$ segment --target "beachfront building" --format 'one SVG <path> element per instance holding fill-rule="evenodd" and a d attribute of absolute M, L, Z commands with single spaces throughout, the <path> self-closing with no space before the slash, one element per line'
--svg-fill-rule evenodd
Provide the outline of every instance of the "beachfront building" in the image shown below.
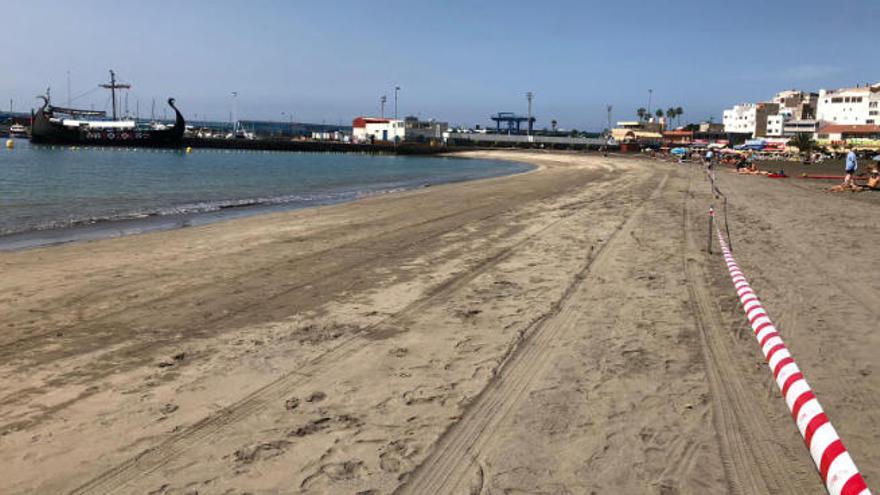
<path fill-rule="evenodd" d="M 405 138 L 405 130 L 404 121 L 397 119 L 392 119 L 368 117 L 361 116 L 354 119 L 352 123 L 352 141 L 361 143 L 365 142 L 386 141 L 399 142 Z"/>
<path fill-rule="evenodd" d="M 694 130 L 678 129 L 676 130 L 662 131 L 663 141 L 663 145 L 671 148 L 675 147 L 690 146 L 694 141 Z"/>
<path fill-rule="evenodd" d="M 871 125 L 880 124 L 880 83 L 868 85 L 832 90 L 819 90 L 816 119 L 824 123 L 846 125 Z"/>
<path fill-rule="evenodd" d="M 423 121 L 414 116 L 409 116 L 404 119 L 405 135 L 405 140 L 419 142 L 429 142 L 442 140 L 444 131 L 445 133 L 449 128 L 448 122 L 440 122 L 433 120 Z"/>
<path fill-rule="evenodd" d="M 708 133 L 721 135 L 725 134 L 725 131 L 723 123 L 707 122 L 702 122 L 698 124 L 698 125 L 696 130 L 701 133 Z"/>
<path fill-rule="evenodd" d="M 781 114 L 767 116 L 767 123 L 765 136 L 770 137 L 781 137 L 783 133 L 784 124 L 787 119 L 785 114 L 779 113 Z"/>
<path fill-rule="evenodd" d="M 818 100 L 818 93 L 807 92 L 796 90 L 788 90 L 777 93 L 770 101 L 779 105 L 779 111 L 777 115 L 783 115 L 787 120 L 791 119 L 798 120 L 811 119 L 815 118 Z"/>
<path fill-rule="evenodd" d="M 759 103 L 747 103 L 735 106 L 731 109 L 725 110 L 723 122 L 726 132 L 748 135 L 752 138 L 779 138 L 791 136 L 789 122 L 804 122 L 815 118 L 819 96 L 815 93 L 796 90 L 785 90 L 775 94 L 770 101 Z"/>
<path fill-rule="evenodd" d="M 724 110 L 723 115 L 723 120 L 725 133 L 748 134 L 752 137 L 765 136 L 767 131 L 768 116 L 777 115 L 779 110 L 779 103 L 761 102 L 763 103 L 747 103 L 736 105 L 731 109 Z"/>
<path fill-rule="evenodd" d="M 614 140 L 619 143 L 638 143 L 642 145 L 658 145 L 662 142 L 663 136 L 661 132 L 662 129 L 660 123 L 633 121 L 623 121 L 617 123 L 617 126 L 611 130 L 611 134 Z"/>
<path fill-rule="evenodd" d="M 856 149 L 871 150 L 880 150 L 880 125 L 869 124 L 865 125 L 851 125 L 830 124 L 822 126 L 817 133 L 817 143 L 821 145 L 841 150 L 848 144 L 852 144 Z"/>
<path fill-rule="evenodd" d="M 785 137 L 791 137 L 803 133 L 814 135 L 818 132 L 819 126 L 819 121 L 812 119 L 804 119 L 802 120 L 788 120 L 783 123 L 783 131 L 782 135 Z"/>

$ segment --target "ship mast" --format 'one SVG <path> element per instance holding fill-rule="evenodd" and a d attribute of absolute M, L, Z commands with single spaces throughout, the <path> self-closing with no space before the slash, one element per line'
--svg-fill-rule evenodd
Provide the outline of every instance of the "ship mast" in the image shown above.
<path fill-rule="evenodd" d="M 99 86 L 111 90 L 112 102 L 112 117 L 114 121 L 117 120 L 117 107 L 116 94 L 115 96 L 116 89 L 130 89 L 132 85 L 128 84 L 116 84 L 115 74 L 113 70 L 109 70 L 110 74 L 110 84 L 103 84 Z"/>

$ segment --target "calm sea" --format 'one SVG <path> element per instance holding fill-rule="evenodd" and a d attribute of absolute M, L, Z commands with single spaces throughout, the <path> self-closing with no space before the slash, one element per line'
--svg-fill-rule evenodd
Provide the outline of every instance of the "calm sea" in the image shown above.
<path fill-rule="evenodd" d="M 348 201 L 366 195 L 450 182 L 490 177 L 526 171 L 531 166 L 508 162 L 454 158 L 214 150 L 195 150 L 189 154 L 175 150 L 53 147 L 33 145 L 24 140 L 16 140 L 14 150 L 0 150 L 0 238 L 11 234 L 108 224 L 143 231 L 138 219 L 149 219 L 159 228 L 172 228 L 181 222 L 188 225 L 276 209 L 297 208 Z"/>

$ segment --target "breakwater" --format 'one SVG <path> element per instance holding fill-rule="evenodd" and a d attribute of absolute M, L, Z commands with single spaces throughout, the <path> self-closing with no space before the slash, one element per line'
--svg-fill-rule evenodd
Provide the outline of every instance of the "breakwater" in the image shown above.
<path fill-rule="evenodd" d="M 238 139 L 184 138 L 183 146 L 195 149 L 206 148 L 246 150 L 318 152 L 354 153 L 409 155 L 432 155 L 456 151 L 495 148 L 535 148 L 581 150 L 618 149 L 616 145 L 607 145 L 605 141 L 599 138 L 585 138 L 489 134 L 452 134 L 447 145 L 409 142 L 405 142 L 395 146 L 393 143 L 381 142 L 372 144 L 331 141 L 298 140 L 263 138 L 250 140 Z"/>
<path fill-rule="evenodd" d="M 376 143 L 372 144 L 348 143 L 333 141 L 296 140 L 267 138 L 250 140 L 243 139 L 184 138 L 183 146 L 195 149 L 205 148 L 267 151 L 331 152 L 342 153 L 363 153 L 409 155 L 430 155 L 444 153 L 451 151 L 450 149 L 441 145 L 434 145 L 419 143 L 402 143 L 396 146 L 392 143 Z"/>

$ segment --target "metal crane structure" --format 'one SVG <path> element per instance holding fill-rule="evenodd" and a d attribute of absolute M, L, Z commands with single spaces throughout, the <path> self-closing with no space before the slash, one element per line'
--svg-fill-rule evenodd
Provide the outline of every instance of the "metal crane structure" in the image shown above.
<path fill-rule="evenodd" d="M 521 126 L 523 122 L 527 123 L 527 130 L 530 135 L 535 121 L 536 121 L 536 117 L 517 115 L 512 112 L 499 112 L 489 118 L 496 122 L 496 131 L 501 134 L 502 130 L 502 122 L 504 125 L 504 130 L 509 134 L 517 134 L 521 133 Z"/>

